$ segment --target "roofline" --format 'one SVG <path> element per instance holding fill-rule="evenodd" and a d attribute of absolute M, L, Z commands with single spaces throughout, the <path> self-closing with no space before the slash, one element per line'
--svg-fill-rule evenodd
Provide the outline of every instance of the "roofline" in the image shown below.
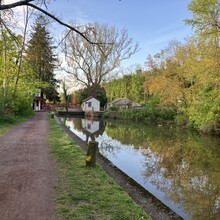
<path fill-rule="evenodd" d="M 91 96 L 87 98 L 82 101 L 83 102 L 89 101 L 88 100 L 93 98 L 99 101 L 99 100 L 95 98 L 92 96 Z"/>

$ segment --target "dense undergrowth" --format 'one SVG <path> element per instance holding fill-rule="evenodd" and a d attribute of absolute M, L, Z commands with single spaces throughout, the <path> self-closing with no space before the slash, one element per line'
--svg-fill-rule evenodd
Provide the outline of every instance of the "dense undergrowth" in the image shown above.
<path fill-rule="evenodd" d="M 25 115 L 20 116 L 14 115 L 4 115 L 4 118 L 1 114 L 0 119 L 0 136 L 7 132 L 9 130 L 14 126 L 17 124 L 18 124 L 24 121 L 33 116 L 34 113 L 32 111 L 32 113 L 25 116 Z"/>

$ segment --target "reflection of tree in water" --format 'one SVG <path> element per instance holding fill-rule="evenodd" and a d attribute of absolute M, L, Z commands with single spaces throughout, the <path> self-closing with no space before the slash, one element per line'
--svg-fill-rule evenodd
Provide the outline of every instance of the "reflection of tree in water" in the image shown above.
<path fill-rule="evenodd" d="M 186 212 L 190 213 L 192 219 L 199 219 L 202 215 L 204 219 L 215 219 L 220 218 L 220 205 L 219 201 L 220 191 L 220 175 L 219 171 L 220 167 L 220 159 L 216 157 L 215 151 L 213 151 L 204 145 L 198 144 L 198 138 L 189 138 L 184 144 L 177 139 L 166 141 L 159 139 L 150 140 L 149 144 L 151 150 L 150 155 L 155 158 L 153 161 L 149 159 L 149 153 L 144 150 L 142 152 L 146 159 L 146 169 L 143 174 L 147 183 L 148 181 L 157 186 L 160 191 L 164 192 L 168 200 L 171 200 L 181 205 Z"/>
<path fill-rule="evenodd" d="M 165 199 L 171 200 L 175 203 L 179 204 L 186 212 L 190 213 L 192 219 L 206 219 L 220 219 L 220 143 L 219 137 L 201 136 L 195 132 L 179 129 L 171 125 L 167 126 L 154 124 L 144 125 L 140 123 L 135 123 L 128 121 L 108 120 L 105 122 L 100 120 L 100 126 L 101 130 L 92 137 L 83 130 L 83 132 L 88 138 L 95 139 L 99 136 L 99 140 L 104 141 L 99 144 L 99 148 L 105 152 L 117 155 L 123 144 L 124 146 L 133 145 L 135 149 L 140 149 L 145 158 L 145 162 L 143 174 L 146 182 L 150 182 L 154 185 L 161 191 L 165 193 Z M 75 127 L 82 130 L 82 126 L 81 121 L 74 121 Z M 102 139 L 99 135 L 104 132 L 104 126 L 107 136 Z"/>
<path fill-rule="evenodd" d="M 138 148 L 139 146 L 139 138 L 136 139 L 136 143 L 135 145 L 134 135 L 139 127 L 134 124 L 135 123 L 131 123 L 132 127 L 127 126 L 128 121 L 120 120 L 122 121 L 108 119 L 105 123 L 106 125 L 105 129 L 106 137 L 103 138 L 100 142 L 99 148 L 103 155 L 105 156 L 109 153 L 112 157 L 116 157 L 119 152 L 123 150 L 122 146 L 125 146 L 132 145 L 133 148 Z"/>
<path fill-rule="evenodd" d="M 157 187 L 161 191 L 165 193 L 166 199 L 171 200 L 175 203 L 180 204 L 186 212 L 190 213 L 192 219 L 198 219 L 202 216 L 206 219 L 220 219 L 220 157 L 219 138 L 215 138 L 207 136 L 200 136 L 198 133 L 180 129 L 170 126 L 159 125 L 148 126 L 137 123 L 131 123 L 128 121 L 121 122 L 115 121 L 108 121 L 106 128 L 106 133 L 114 139 L 118 140 L 123 144 L 131 144 L 135 146 L 135 148 L 141 148 L 142 153 L 145 157 L 145 170 L 143 174 L 146 182 L 149 182 Z"/>
<path fill-rule="evenodd" d="M 61 117 L 60 119 L 63 124 L 68 128 L 70 128 L 69 123 L 70 122 L 72 122 L 73 126 L 74 124 L 74 129 L 80 132 L 82 131 L 81 118 L 83 117 L 79 116 L 75 116 L 73 117 Z"/>
<path fill-rule="evenodd" d="M 71 120 L 73 122 L 74 126 L 75 129 L 80 132 L 82 131 L 82 122 L 81 121 L 82 117 L 72 117 Z"/>
<path fill-rule="evenodd" d="M 123 145 L 128 145 L 132 144 L 134 147 L 135 148 L 139 148 L 143 143 L 139 142 L 143 140 L 144 139 L 139 137 L 143 137 L 143 131 L 141 131 L 139 130 L 140 126 L 143 127 L 143 125 L 141 124 L 131 123 L 128 121 L 123 121 L 125 120 L 120 121 L 116 120 L 108 120 L 107 123 L 105 131 L 111 138 L 116 140 L 120 142 Z"/>
<path fill-rule="evenodd" d="M 112 139 L 108 138 L 109 139 L 104 139 L 100 141 L 99 148 L 100 151 L 106 158 L 108 153 L 109 154 L 113 157 L 116 157 L 120 150 L 121 152 L 122 148 L 122 144 L 118 141 L 116 141 Z"/>
<path fill-rule="evenodd" d="M 67 117 L 60 117 L 60 121 L 61 121 L 63 125 L 66 125 L 66 121 L 68 120 Z"/>

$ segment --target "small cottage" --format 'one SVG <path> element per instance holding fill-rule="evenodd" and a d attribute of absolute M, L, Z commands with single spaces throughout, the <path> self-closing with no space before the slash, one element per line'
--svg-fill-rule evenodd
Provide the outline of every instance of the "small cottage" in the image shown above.
<path fill-rule="evenodd" d="M 100 101 L 95 98 L 91 96 L 89 97 L 82 102 L 81 107 L 84 112 L 95 111 L 100 111 Z"/>
<path fill-rule="evenodd" d="M 46 100 L 43 96 L 43 94 L 41 90 L 39 88 L 39 92 L 38 93 L 34 98 L 32 105 L 34 111 L 40 111 L 45 109 Z"/>
<path fill-rule="evenodd" d="M 127 109 L 141 107 L 141 105 L 139 103 L 131 101 L 130 99 L 126 98 L 117 98 L 112 101 L 106 104 L 106 108 L 107 110 L 112 107 L 116 107 L 118 109 Z"/>

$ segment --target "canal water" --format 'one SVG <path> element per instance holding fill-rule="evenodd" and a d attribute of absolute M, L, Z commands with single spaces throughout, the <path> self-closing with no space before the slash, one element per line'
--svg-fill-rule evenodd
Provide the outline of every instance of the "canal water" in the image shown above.
<path fill-rule="evenodd" d="M 115 165 L 141 185 L 147 190 L 184 219 L 220 219 L 220 138 L 215 136 L 202 135 L 198 133 L 179 128 L 171 124 L 146 124 L 128 121 L 87 119 L 85 118 L 62 118 L 63 123 L 73 132 L 78 136 L 85 141 L 96 140 L 99 144 L 99 151 Z"/>

